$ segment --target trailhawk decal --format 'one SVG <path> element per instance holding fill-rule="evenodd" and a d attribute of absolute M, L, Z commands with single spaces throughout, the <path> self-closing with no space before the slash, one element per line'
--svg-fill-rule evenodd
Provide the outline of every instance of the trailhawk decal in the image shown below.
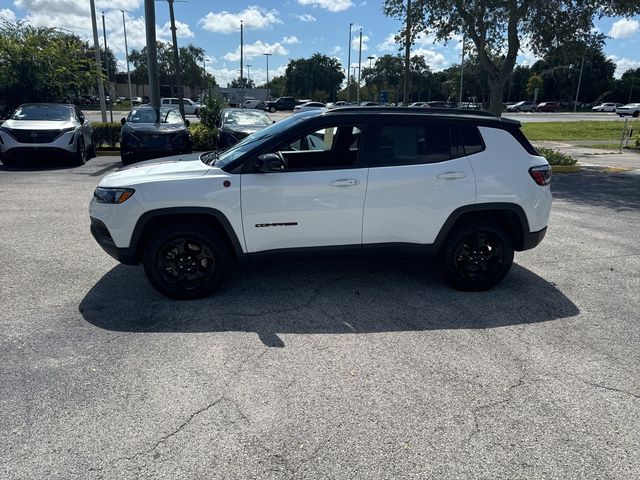
<path fill-rule="evenodd" d="M 298 222 L 280 222 L 276 223 L 266 223 L 256 224 L 255 226 L 256 228 L 273 227 L 298 226 Z"/>

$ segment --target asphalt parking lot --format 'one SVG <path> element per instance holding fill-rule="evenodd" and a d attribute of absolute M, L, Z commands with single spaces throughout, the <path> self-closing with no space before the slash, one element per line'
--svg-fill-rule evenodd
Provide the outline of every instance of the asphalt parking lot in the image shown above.
<path fill-rule="evenodd" d="M 116 157 L 99 157 L 78 168 L 34 166 L 10 170 L 0 166 L 0 386 L 0 477 L 6 479 L 196 478 L 481 479 L 637 479 L 640 475 L 640 235 L 640 174 L 593 172 L 553 176 L 554 203 L 547 237 L 537 249 L 517 254 L 513 270 L 501 285 L 486 293 L 461 293 L 444 286 L 430 263 L 391 259 L 266 263 L 235 267 L 218 294 L 202 301 L 178 302 L 161 297 L 148 285 L 141 268 L 118 265 L 97 246 L 89 232 L 87 205 L 100 176 L 120 165 Z"/>

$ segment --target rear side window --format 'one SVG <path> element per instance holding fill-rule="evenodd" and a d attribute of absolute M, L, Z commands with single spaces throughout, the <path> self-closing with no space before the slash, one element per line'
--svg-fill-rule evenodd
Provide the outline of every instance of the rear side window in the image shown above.
<path fill-rule="evenodd" d="M 507 130 L 522 146 L 528 153 L 532 155 L 539 156 L 539 152 L 534 148 L 519 128 L 511 128 Z"/>
<path fill-rule="evenodd" d="M 380 152 L 379 165 L 400 165 L 434 163 L 448 160 L 458 155 L 456 146 L 452 139 L 452 129 L 450 125 L 444 124 L 431 123 L 423 125 L 383 125 L 380 134 Z"/>
<path fill-rule="evenodd" d="M 468 155 L 478 153 L 484 150 L 484 144 L 480 133 L 477 127 L 468 125 L 461 125 L 459 128 L 461 154 Z"/>

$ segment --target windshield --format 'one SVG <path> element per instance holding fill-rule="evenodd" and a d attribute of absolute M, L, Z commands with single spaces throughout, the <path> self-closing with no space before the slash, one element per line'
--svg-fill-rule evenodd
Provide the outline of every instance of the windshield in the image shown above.
<path fill-rule="evenodd" d="M 152 109 L 135 109 L 130 113 L 127 121 L 132 123 L 147 124 L 152 124 L 156 122 L 156 111 Z M 180 114 L 175 110 L 160 110 L 160 123 L 166 124 L 169 123 L 183 123 Z"/>
<path fill-rule="evenodd" d="M 16 120 L 29 120 L 52 121 L 69 121 L 72 117 L 72 111 L 70 107 L 63 105 L 23 105 L 18 108 L 12 116 L 11 119 Z"/>
<path fill-rule="evenodd" d="M 225 125 L 246 126 L 258 126 L 262 127 L 271 125 L 272 121 L 263 113 L 257 111 L 253 112 L 249 111 L 225 111 L 223 114 L 223 122 Z"/>
<path fill-rule="evenodd" d="M 225 151 L 220 153 L 214 164 L 218 167 L 223 168 L 235 160 L 249 151 L 260 146 L 271 138 L 290 128 L 294 125 L 305 120 L 307 118 L 317 115 L 317 112 L 305 112 L 305 114 L 301 114 L 289 117 L 274 124 L 264 129 L 254 133 L 246 137 L 240 142 Z M 203 156 L 203 161 L 209 160 L 209 156 Z"/>

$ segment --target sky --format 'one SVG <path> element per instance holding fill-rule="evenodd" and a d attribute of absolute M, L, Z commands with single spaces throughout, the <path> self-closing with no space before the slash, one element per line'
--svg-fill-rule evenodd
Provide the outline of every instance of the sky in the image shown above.
<path fill-rule="evenodd" d="M 266 82 L 266 53 L 272 54 L 269 58 L 269 78 L 283 74 L 290 59 L 307 58 L 316 52 L 339 58 L 343 65 L 347 65 L 349 26 L 353 22 L 352 34 L 351 67 L 358 67 L 359 37 L 362 28 L 362 64 L 369 65 L 368 57 L 399 53 L 399 47 L 393 39 L 401 26 L 400 22 L 382 14 L 382 0 L 288 0 L 277 2 L 264 0 L 247 2 L 223 0 L 175 0 L 174 6 L 179 45 L 193 44 L 204 49 L 207 55 L 206 68 L 222 86 L 239 75 L 240 19 L 244 24 L 244 39 L 245 73 L 258 84 Z M 0 19 L 11 21 L 21 20 L 34 25 L 65 28 L 87 39 L 92 39 L 89 0 L 0 0 Z M 122 9 L 125 13 L 129 51 L 142 48 L 145 43 L 144 12 L 143 0 L 95 0 L 98 17 L 99 38 L 102 45 L 101 12 L 104 12 L 108 45 L 116 54 L 121 72 L 126 70 Z M 616 78 L 629 68 L 640 68 L 640 16 L 631 19 L 605 18 L 596 22 L 596 28 L 609 36 L 605 45 L 605 54 L 617 64 Z M 423 55 L 431 69 L 437 71 L 460 62 L 461 43 L 458 37 L 446 44 L 434 44 L 432 38 L 423 36 L 418 38 L 412 54 Z M 155 0 L 157 39 L 170 41 L 169 10 L 167 1 Z M 520 53 L 517 63 L 529 65 L 536 61 L 535 56 L 525 47 Z"/>

